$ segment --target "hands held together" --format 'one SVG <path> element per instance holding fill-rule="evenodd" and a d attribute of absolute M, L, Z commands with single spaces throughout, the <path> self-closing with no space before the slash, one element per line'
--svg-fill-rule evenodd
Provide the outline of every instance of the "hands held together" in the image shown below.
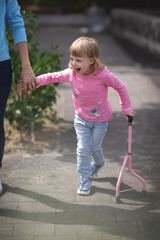
<path fill-rule="evenodd" d="M 24 91 L 25 93 L 30 92 L 38 85 L 38 83 L 31 67 L 32 66 L 27 66 L 27 68 L 23 69 L 22 70 L 21 75 L 21 79 L 18 83 L 16 87 L 16 90 L 19 94 L 19 92 Z"/>

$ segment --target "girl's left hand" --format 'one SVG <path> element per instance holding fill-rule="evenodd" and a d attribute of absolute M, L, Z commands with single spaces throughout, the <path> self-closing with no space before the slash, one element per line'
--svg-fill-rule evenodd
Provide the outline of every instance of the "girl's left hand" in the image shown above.
<path fill-rule="evenodd" d="M 127 120 L 128 122 L 128 116 L 132 116 L 134 119 L 134 112 L 135 111 L 131 110 L 129 111 L 125 113 L 124 112 L 124 116 Z"/>

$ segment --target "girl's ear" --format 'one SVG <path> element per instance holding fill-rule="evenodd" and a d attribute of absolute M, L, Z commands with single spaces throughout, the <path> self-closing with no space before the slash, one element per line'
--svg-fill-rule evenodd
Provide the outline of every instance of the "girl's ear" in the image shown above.
<path fill-rule="evenodd" d="M 90 64 L 93 64 L 95 60 L 94 61 L 94 57 L 93 57 L 91 58 L 90 59 Z"/>

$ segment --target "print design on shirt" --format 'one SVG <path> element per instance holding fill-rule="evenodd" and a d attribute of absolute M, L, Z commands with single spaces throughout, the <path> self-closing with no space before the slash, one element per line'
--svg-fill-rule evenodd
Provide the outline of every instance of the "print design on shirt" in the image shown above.
<path fill-rule="evenodd" d="M 87 111 L 91 117 L 92 119 L 101 118 L 103 117 L 106 111 L 107 104 L 104 106 L 102 106 L 102 103 L 104 102 L 100 101 L 97 106 L 89 109 Z"/>

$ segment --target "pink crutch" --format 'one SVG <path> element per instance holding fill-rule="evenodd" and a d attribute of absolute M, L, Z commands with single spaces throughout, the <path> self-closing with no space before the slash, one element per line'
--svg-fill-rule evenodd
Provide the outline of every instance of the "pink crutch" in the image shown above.
<path fill-rule="evenodd" d="M 132 116 L 128 116 L 128 154 L 125 155 L 124 159 L 120 172 L 116 186 L 116 190 L 115 203 L 120 203 L 120 193 L 132 190 L 142 189 L 142 192 L 145 196 L 146 192 L 146 184 L 143 178 L 141 177 L 133 171 L 131 166 L 132 152 L 132 124 L 133 118 Z M 120 191 L 120 185 L 121 185 L 124 172 L 127 163 L 128 161 L 128 169 L 131 174 L 138 179 L 139 179 L 142 184 L 143 185 L 140 185 L 132 183 L 135 187 L 133 188 L 127 189 Z"/>

